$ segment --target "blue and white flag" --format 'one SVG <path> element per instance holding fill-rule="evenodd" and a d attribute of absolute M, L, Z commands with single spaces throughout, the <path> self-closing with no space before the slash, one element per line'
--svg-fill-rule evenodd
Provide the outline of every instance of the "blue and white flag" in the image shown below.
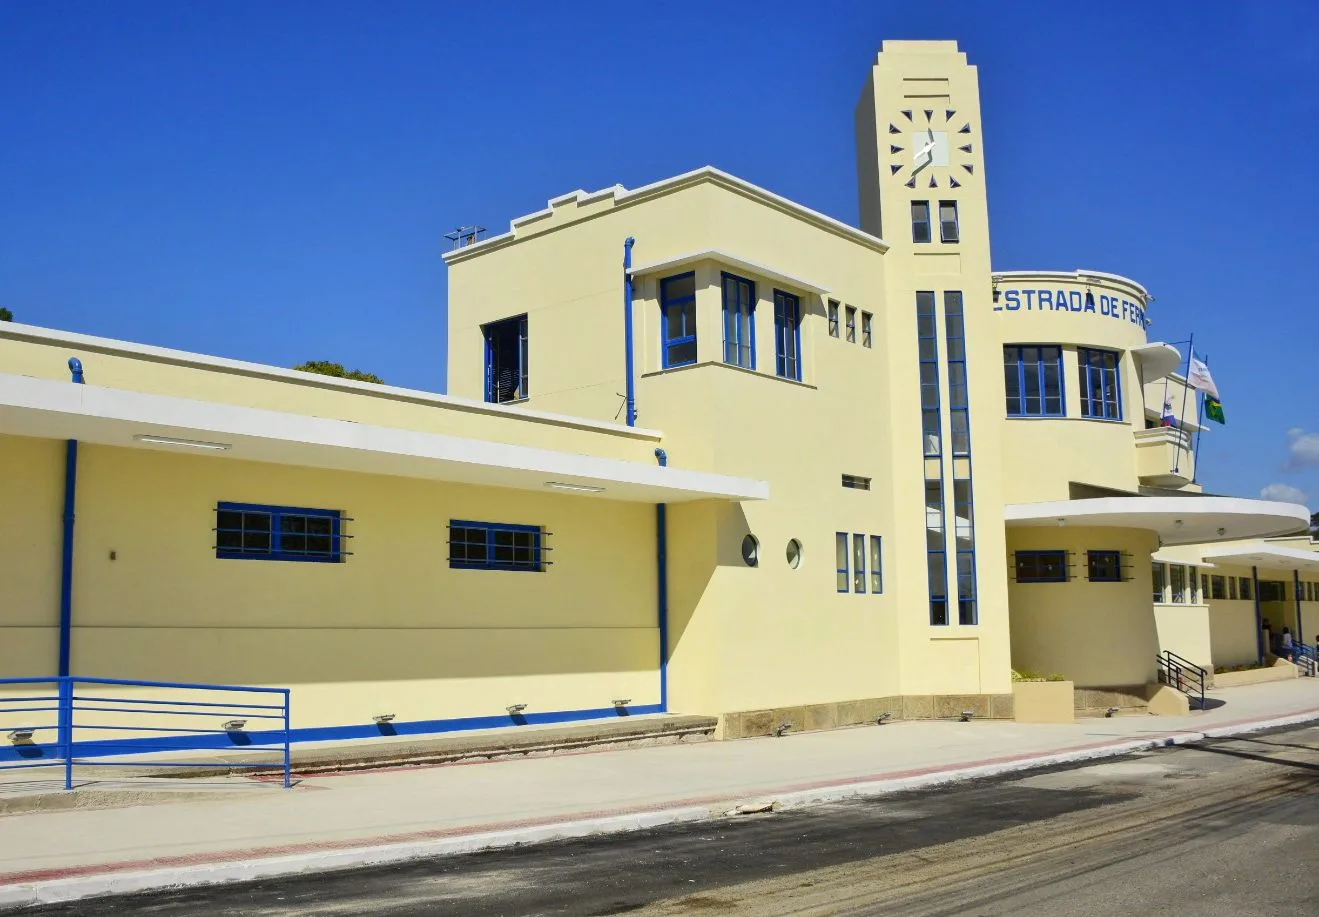
<path fill-rule="evenodd" d="M 1161 421 L 1161 426 L 1176 428 L 1178 425 L 1176 416 L 1173 412 L 1171 401 L 1165 401 Z"/>

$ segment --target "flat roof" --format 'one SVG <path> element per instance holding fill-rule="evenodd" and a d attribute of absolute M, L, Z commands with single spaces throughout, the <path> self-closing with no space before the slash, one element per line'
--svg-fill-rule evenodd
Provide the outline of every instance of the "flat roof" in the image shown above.
<path fill-rule="evenodd" d="M 1084 526 L 1138 529 L 1156 532 L 1164 545 L 1198 544 L 1288 534 L 1308 526 L 1309 510 L 1298 504 L 1233 497 L 1188 495 L 1155 497 L 1147 496 L 1107 497 L 1008 505 L 1005 509 L 1006 526 Z"/>
<path fill-rule="evenodd" d="M 1208 550 L 1203 553 L 1205 559 L 1225 563 L 1274 569 L 1294 570 L 1307 573 L 1319 573 L 1319 552 L 1262 543 L 1251 545 L 1238 545 L 1220 550 Z"/>

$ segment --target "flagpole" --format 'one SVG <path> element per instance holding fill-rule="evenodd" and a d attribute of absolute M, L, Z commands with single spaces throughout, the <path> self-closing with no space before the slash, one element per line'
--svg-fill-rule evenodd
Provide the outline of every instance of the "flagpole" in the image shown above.
<path fill-rule="evenodd" d="M 1194 334 L 1192 333 L 1188 342 L 1188 353 L 1184 378 L 1184 388 L 1182 409 L 1178 417 L 1179 423 L 1185 416 L 1186 399 L 1190 389 L 1189 377 L 1191 362 L 1194 352 Z M 1180 467 L 1180 457 L 1182 449 L 1182 436 L 1179 436 L 1177 442 L 1177 451 L 1173 469 L 1173 473 L 1179 473 Z"/>
<path fill-rule="evenodd" d="M 1201 438 L 1204 428 L 1204 411 L 1205 397 L 1204 393 L 1198 392 L 1199 400 L 1199 408 L 1197 420 L 1197 429 L 1194 450 L 1194 462 L 1192 484 L 1198 483 L 1198 467 L 1201 454 L 1200 449 L 1200 444 Z M 1208 366 L 1208 357 L 1206 354 L 1205 361 L 1206 366 Z"/>

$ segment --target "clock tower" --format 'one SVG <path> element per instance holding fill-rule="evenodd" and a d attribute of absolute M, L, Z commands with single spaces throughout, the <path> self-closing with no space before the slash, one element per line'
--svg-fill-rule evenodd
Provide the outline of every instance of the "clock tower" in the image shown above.
<path fill-rule="evenodd" d="M 927 570 L 927 603 L 909 602 L 901 610 L 901 676 L 905 691 L 950 690 L 949 684 L 969 693 L 1009 692 L 1010 659 L 1000 445 L 1004 407 L 1002 351 L 993 322 L 989 233 L 978 77 L 954 41 L 886 41 L 867 78 L 856 113 L 861 226 L 890 245 L 884 256 L 886 315 L 895 392 L 892 410 L 894 461 L 905 464 L 913 478 L 924 480 L 923 492 L 899 496 L 909 504 L 894 509 L 926 537 L 902 539 L 903 569 Z"/>

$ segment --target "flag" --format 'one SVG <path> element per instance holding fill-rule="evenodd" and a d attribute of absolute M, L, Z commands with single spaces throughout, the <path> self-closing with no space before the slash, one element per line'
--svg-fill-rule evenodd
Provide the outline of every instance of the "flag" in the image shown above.
<path fill-rule="evenodd" d="M 1190 366 L 1187 381 L 1192 388 L 1205 393 L 1217 400 L 1219 397 L 1219 393 L 1212 378 L 1207 364 L 1192 355 L 1189 362 Z"/>
<path fill-rule="evenodd" d="M 1204 401 L 1204 409 L 1206 419 L 1225 425 L 1226 422 L 1222 404 L 1216 397 L 1206 394 Z"/>
<path fill-rule="evenodd" d="M 1163 408 L 1163 412 L 1161 416 L 1161 426 L 1176 428 L 1178 424 L 1175 414 L 1173 412 L 1171 401 L 1165 401 Z"/>

